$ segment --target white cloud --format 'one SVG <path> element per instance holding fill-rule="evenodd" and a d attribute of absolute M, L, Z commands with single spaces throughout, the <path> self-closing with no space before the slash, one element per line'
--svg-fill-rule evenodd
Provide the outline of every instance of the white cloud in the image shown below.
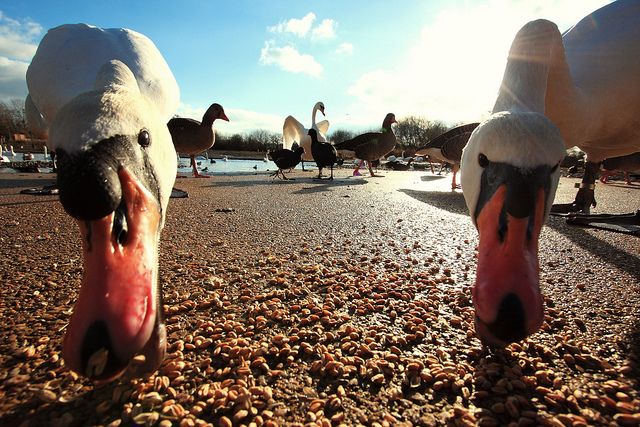
<path fill-rule="evenodd" d="M 267 41 L 261 50 L 260 63 L 264 65 L 271 65 L 275 64 L 285 71 L 293 73 L 303 73 L 318 78 L 322 76 L 323 68 L 310 54 L 302 54 L 292 46 L 276 47 L 274 41 Z"/>
<path fill-rule="evenodd" d="M 312 30 L 312 39 L 318 40 L 322 40 L 331 39 L 336 37 L 336 33 L 337 23 L 332 19 L 324 19 L 321 23 Z"/>
<path fill-rule="evenodd" d="M 40 25 L 30 20 L 19 21 L 10 18 L 0 11 L 0 56 L 21 60 L 30 60 L 33 56 L 37 47 L 35 40 L 44 31 Z"/>
<path fill-rule="evenodd" d="M 335 50 L 335 53 L 339 55 L 346 55 L 348 56 L 353 54 L 354 47 L 353 44 L 347 42 L 343 42 L 345 43 L 341 43 Z"/>
<path fill-rule="evenodd" d="M 365 73 L 349 87 L 348 92 L 361 105 L 362 115 L 369 111 L 377 115 L 382 110 L 395 112 L 397 116 L 420 115 L 449 122 L 471 121 L 483 118 L 493 106 L 505 66 L 508 49 L 517 30 L 528 21 L 538 18 L 546 18 L 556 22 L 562 31 L 605 3 L 601 0 L 588 0 L 578 3 L 572 0 L 541 0 L 537 2 L 502 0 L 490 0 L 473 6 L 465 2 L 466 7 L 451 7 L 442 11 L 431 24 L 424 27 L 420 37 L 408 50 L 404 59 L 384 69 L 372 70 Z"/>
<path fill-rule="evenodd" d="M 36 40 L 41 34 L 43 30 L 40 25 L 28 19 L 20 21 L 10 18 L 0 11 L 0 100 L 8 100 L 14 98 L 24 98 L 27 93 L 27 88 L 25 78 L 26 71 L 29 62 L 35 53 L 37 46 Z"/>
<path fill-rule="evenodd" d="M 284 33 L 286 32 L 294 34 L 300 37 L 305 37 L 310 30 L 317 16 L 312 12 L 310 12 L 306 15 L 300 19 L 293 18 L 283 22 L 271 27 L 268 27 L 268 31 L 276 33 Z"/>
<path fill-rule="evenodd" d="M 230 120 L 229 122 L 216 120 L 214 126 L 217 132 L 227 135 L 246 133 L 259 129 L 264 129 L 272 132 L 281 133 L 284 120 L 284 118 L 276 115 L 257 112 L 243 109 L 231 108 L 225 108 L 225 112 Z M 206 108 L 196 108 L 190 105 L 181 103 L 177 113 L 181 117 L 186 117 L 201 120 Z"/>

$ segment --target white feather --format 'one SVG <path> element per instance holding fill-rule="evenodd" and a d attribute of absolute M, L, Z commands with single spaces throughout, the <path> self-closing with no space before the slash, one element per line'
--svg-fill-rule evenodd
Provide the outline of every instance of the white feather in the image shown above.
<path fill-rule="evenodd" d="M 479 178 L 481 173 L 477 159 L 480 152 L 492 161 L 499 161 L 526 169 L 545 164 L 553 167 L 564 156 L 566 148 L 577 146 L 587 153 L 589 160 L 595 161 L 640 151 L 640 128 L 637 121 L 640 116 L 640 87 L 637 83 L 640 69 L 640 1 L 622 0 L 599 9 L 562 35 L 552 22 L 541 20 L 530 22 L 519 31 L 512 45 L 500 90 L 491 117 L 480 125 L 472 135 L 463 153 L 462 162 L 462 187 L 470 212 L 474 212 L 479 192 Z M 557 184 L 555 175 L 548 207 L 550 207 Z"/>
<path fill-rule="evenodd" d="M 176 153 L 166 124 L 179 105 L 179 88 L 166 62 L 151 40 L 135 31 L 123 29 L 102 29 L 84 24 L 58 26 L 48 31 L 40 44 L 27 72 L 29 116 L 42 121 L 41 126 L 48 130 L 49 138 L 48 144 L 51 149 L 63 148 L 70 153 L 85 149 L 92 144 L 115 135 L 136 135 L 144 128 L 148 129 L 153 142 L 147 151 L 158 180 L 164 215 L 176 174 L 177 166 Z"/>
<path fill-rule="evenodd" d="M 308 135 L 308 129 L 299 121 L 290 115 L 285 119 L 283 127 L 283 148 L 291 149 L 294 142 L 295 142 L 304 149 L 304 153 L 302 159 L 306 161 L 313 161 L 311 150 L 311 139 Z M 324 104 L 318 101 L 314 106 L 312 112 L 312 121 L 311 128 L 315 129 L 318 133 L 318 140 L 321 142 L 327 142 L 326 136 L 329 126 L 329 121 L 326 119 L 316 124 L 316 114 L 319 109 L 324 115 Z"/>

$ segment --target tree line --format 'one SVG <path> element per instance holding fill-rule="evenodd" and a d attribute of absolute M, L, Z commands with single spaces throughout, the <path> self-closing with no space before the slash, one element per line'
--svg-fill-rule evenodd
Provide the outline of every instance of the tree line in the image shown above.
<path fill-rule="evenodd" d="M 432 121 L 420 116 L 409 116 L 399 120 L 394 129 L 398 142 L 396 150 L 415 150 L 451 127 L 438 120 Z M 246 133 L 229 135 L 217 133 L 215 146 L 216 150 L 232 150 L 264 152 L 282 147 L 282 134 L 262 129 L 258 129 Z M 17 99 L 7 101 L 0 101 L 0 137 L 4 137 L 6 141 L 11 141 L 13 134 L 21 133 L 33 138 L 33 133 L 27 128 L 24 101 Z M 335 144 L 352 138 L 361 133 L 346 129 L 337 129 L 329 132 L 327 138 Z M 371 131 L 379 131 L 379 129 L 371 129 Z"/>

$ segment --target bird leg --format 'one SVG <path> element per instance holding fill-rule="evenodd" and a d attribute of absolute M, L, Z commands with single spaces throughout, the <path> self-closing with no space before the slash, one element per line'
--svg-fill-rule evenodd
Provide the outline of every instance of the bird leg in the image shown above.
<path fill-rule="evenodd" d="M 454 190 L 460 188 L 460 186 L 456 181 L 456 176 L 459 169 L 459 165 L 455 165 L 455 163 L 452 168 L 453 174 L 452 182 L 451 186 L 452 190 Z"/>
<path fill-rule="evenodd" d="M 371 161 L 366 161 L 370 174 L 371 177 L 381 177 L 384 175 L 377 175 L 373 172 L 372 163 Z"/>
<path fill-rule="evenodd" d="M 581 184 L 579 184 L 579 190 L 573 203 L 563 204 L 556 204 L 551 207 L 551 212 L 559 214 L 574 212 L 582 212 L 588 214 L 592 206 L 596 207 L 597 203 L 595 199 L 595 181 L 597 180 L 600 167 L 600 162 L 591 162 L 587 161 L 585 164 L 585 170 Z"/>
<path fill-rule="evenodd" d="M 199 173 L 197 167 L 195 159 L 195 155 L 191 155 L 190 157 L 191 161 L 191 165 L 193 168 L 193 176 L 196 178 L 209 178 L 211 177 L 207 175 L 203 175 Z"/>
<path fill-rule="evenodd" d="M 323 168 L 319 167 L 319 173 L 317 177 L 315 178 L 318 179 L 322 179 L 322 169 Z"/>
<path fill-rule="evenodd" d="M 352 176 L 359 176 L 361 175 L 359 171 L 360 168 L 364 162 L 364 160 L 360 160 L 353 172 Z"/>
<path fill-rule="evenodd" d="M 285 176 L 284 171 L 285 170 L 280 170 L 282 177 L 283 180 L 293 180 L 293 178 L 289 178 Z M 291 169 L 288 170 L 291 171 Z"/>

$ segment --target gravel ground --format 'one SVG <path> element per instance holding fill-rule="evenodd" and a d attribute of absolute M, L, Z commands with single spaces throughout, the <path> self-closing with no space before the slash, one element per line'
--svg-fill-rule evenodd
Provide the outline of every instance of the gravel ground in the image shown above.
<path fill-rule="evenodd" d="M 189 198 L 171 200 L 161 246 L 160 269 L 169 339 L 168 354 L 160 370 L 144 379 L 124 377 L 109 384 L 93 384 L 66 370 L 60 355 L 62 336 L 81 282 L 82 266 L 79 232 L 54 196 L 20 195 L 18 190 L 53 183 L 52 175 L 0 174 L 0 276 L 0 425 L 21 425 L 296 426 L 540 425 L 561 426 L 610 425 L 640 425 L 640 317 L 640 239 L 627 235 L 567 226 L 562 219 L 551 217 L 541 239 L 541 280 L 546 303 L 546 320 L 540 332 L 501 351 L 485 350 L 474 334 L 471 288 L 474 278 L 477 235 L 469 219 L 461 192 L 449 192 L 450 176 L 439 177 L 427 172 L 384 172 L 385 178 L 351 178 L 348 170 L 338 170 L 334 182 L 311 180 L 312 173 L 294 172 L 295 181 L 285 182 L 262 175 L 216 176 L 211 179 L 178 179 L 176 186 L 189 192 Z M 639 188 L 616 184 L 597 186 L 598 210 L 622 212 L 640 209 Z M 575 179 L 563 178 L 556 200 L 564 203 L 573 200 Z"/>

